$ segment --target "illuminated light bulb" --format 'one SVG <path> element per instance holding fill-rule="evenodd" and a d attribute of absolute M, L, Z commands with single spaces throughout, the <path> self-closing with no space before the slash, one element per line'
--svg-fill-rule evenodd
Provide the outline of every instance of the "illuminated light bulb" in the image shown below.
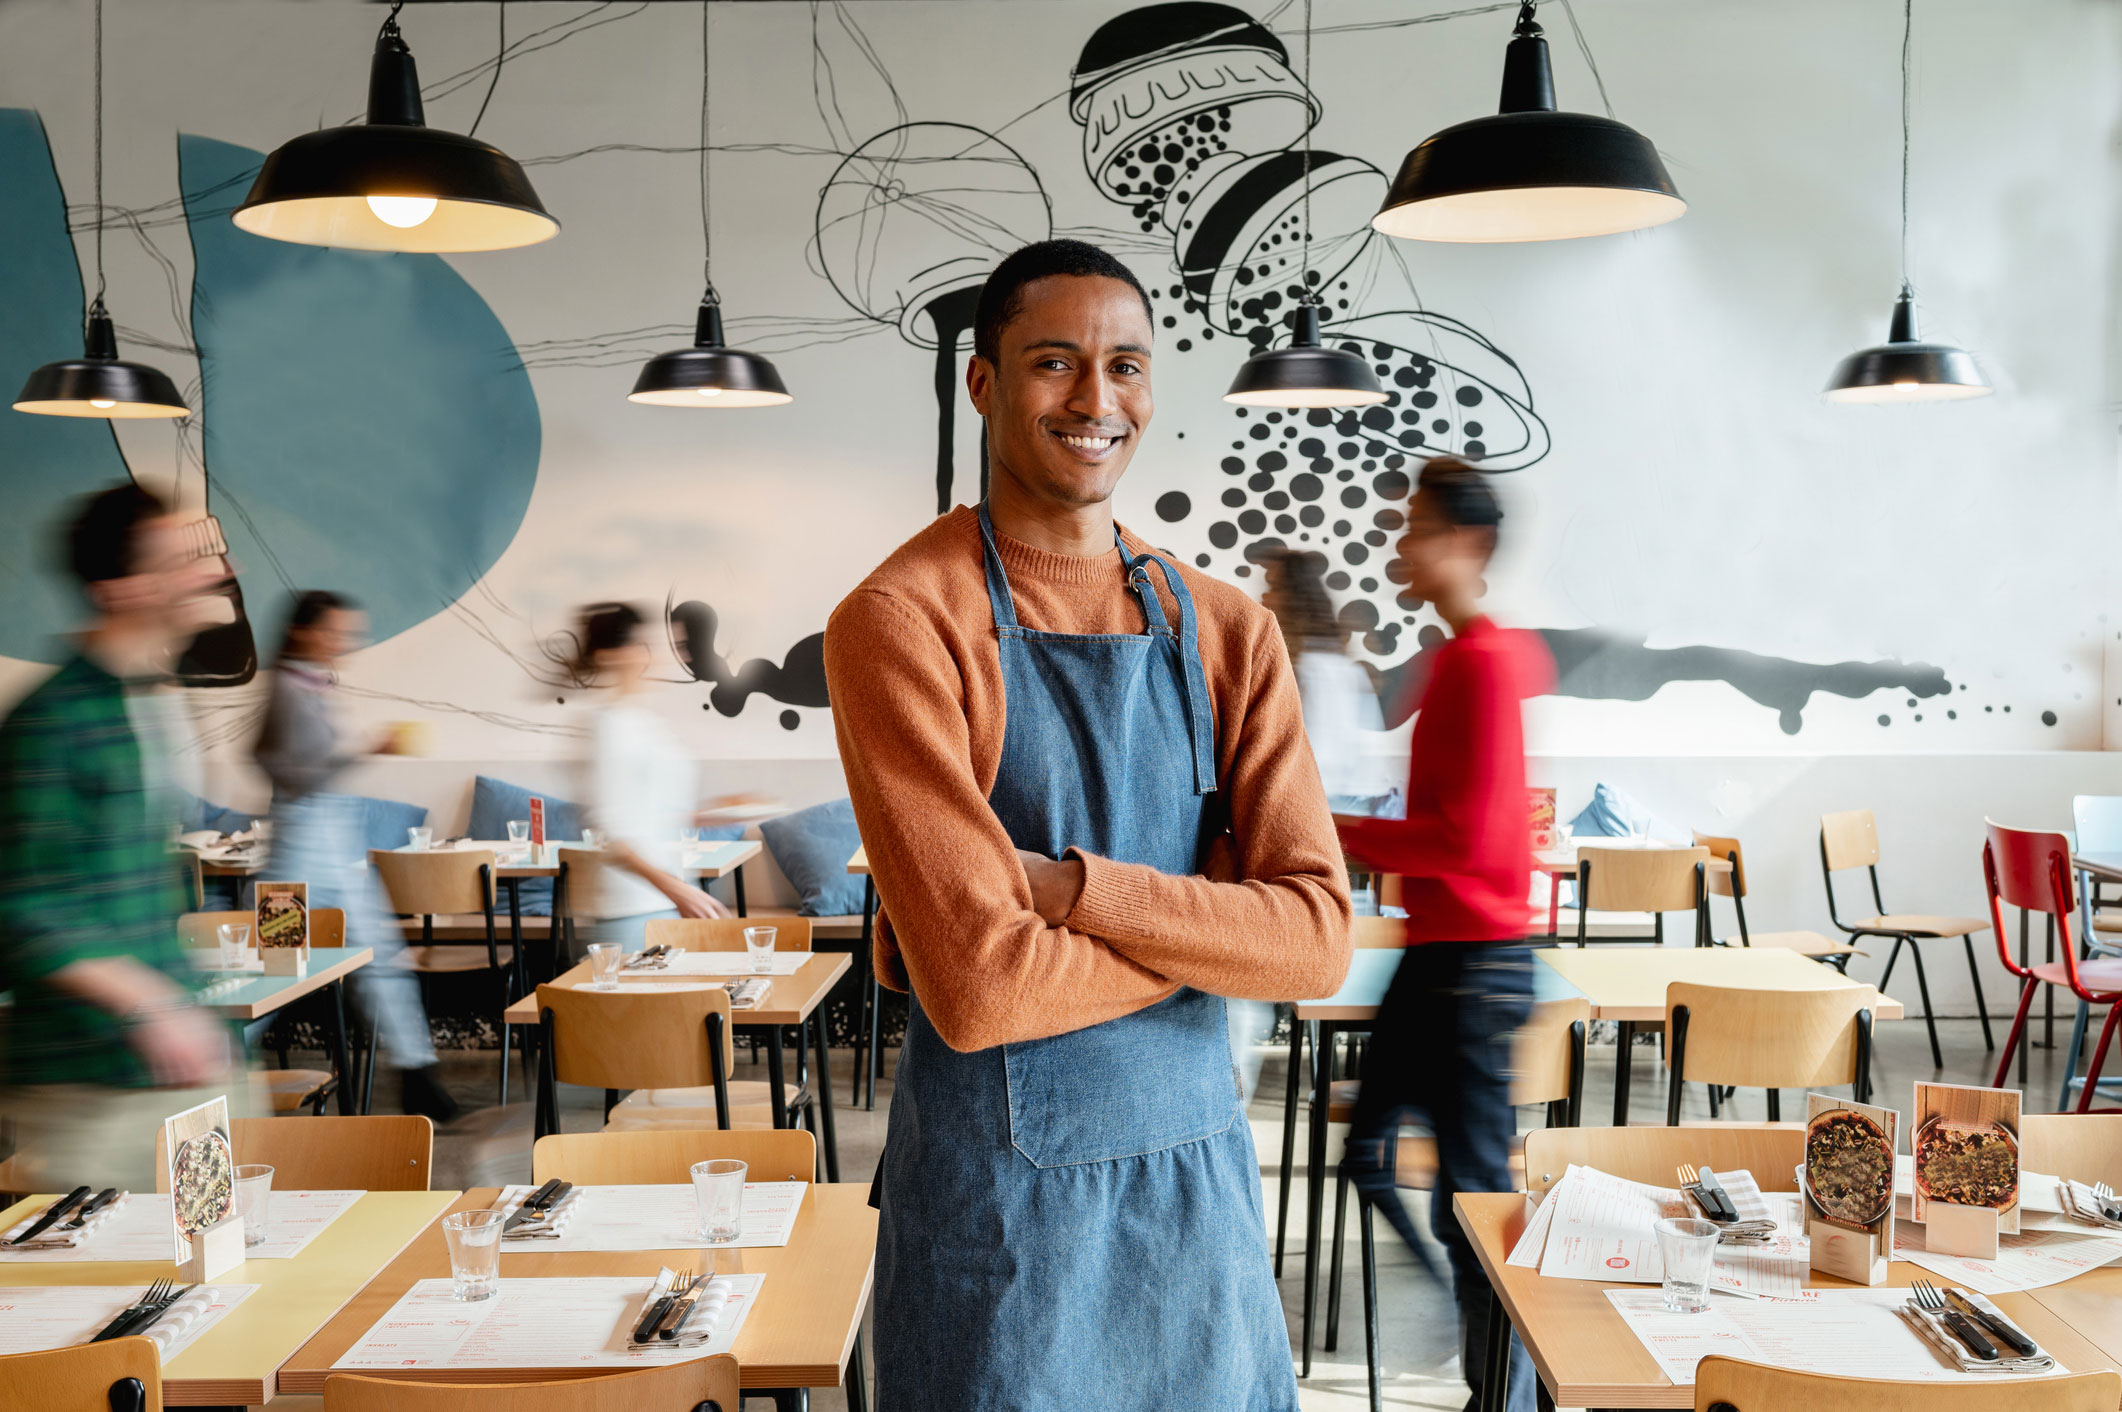
<path fill-rule="evenodd" d="M 725 389 L 718 387 L 702 387 L 695 390 L 701 397 L 714 397 L 722 395 Z"/>
<path fill-rule="evenodd" d="M 116 401 L 111 399 L 91 398 L 90 405 L 95 408 L 106 410 L 115 407 Z"/>
<path fill-rule="evenodd" d="M 417 196 L 391 196 L 369 195 L 365 198 L 368 206 L 378 219 L 395 228 L 410 228 L 423 224 L 434 212 L 438 203 L 437 198 Z"/>

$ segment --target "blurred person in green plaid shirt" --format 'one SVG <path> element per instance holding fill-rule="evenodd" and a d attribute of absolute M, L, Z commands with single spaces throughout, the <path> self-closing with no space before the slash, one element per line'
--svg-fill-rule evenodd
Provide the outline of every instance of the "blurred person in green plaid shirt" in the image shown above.
<path fill-rule="evenodd" d="M 0 1110 L 14 1133 L 16 1174 L 36 1190 L 63 1190 L 79 1182 L 152 1191 L 154 1134 L 160 1119 L 229 1088 L 230 1037 L 188 994 L 175 922 L 190 900 L 186 880 L 169 845 L 171 815 L 158 798 L 170 779 L 145 696 L 166 682 L 180 653 L 211 617 L 210 592 L 223 576 L 215 560 L 198 558 L 160 499 L 129 483 L 84 499 L 65 534 L 64 558 L 93 612 L 67 660 L 0 723 L 0 985 L 14 1001 L 0 1028 Z"/>

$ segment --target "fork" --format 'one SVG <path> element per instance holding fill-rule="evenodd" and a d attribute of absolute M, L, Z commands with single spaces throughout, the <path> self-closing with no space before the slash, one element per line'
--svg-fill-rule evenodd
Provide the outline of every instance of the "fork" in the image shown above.
<path fill-rule="evenodd" d="M 121 1336 L 130 1336 L 143 1334 L 177 1303 L 196 1289 L 197 1285 L 189 1285 L 171 1291 L 123 1328 Z"/>
<path fill-rule="evenodd" d="M 1911 1286 L 1916 1302 L 1921 1309 L 1938 1317 L 1975 1357 L 1984 1361 L 1996 1361 L 2000 1356 L 1996 1347 L 1966 1316 L 1948 1305 L 1939 1289 L 1928 1280 L 1916 1279 Z"/>
<path fill-rule="evenodd" d="M 174 1288 L 173 1282 L 167 1279 L 157 1279 L 147 1289 L 139 1300 L 119 1313 L 115 1318 L 92 1338 L 91 1342 L 102 1341 L 122 1336 L 128 1327 L 168 1297 Z"/>
<path fill-rule="evenodd" d="M 1676 1173 L 1681 1185 L 1687 1187 L 1696 1186 L 1699 1182 L 1699 1172 L 1695 1165 L 1690 1163 L 1685 1163 L 1678 1166 Z"/>

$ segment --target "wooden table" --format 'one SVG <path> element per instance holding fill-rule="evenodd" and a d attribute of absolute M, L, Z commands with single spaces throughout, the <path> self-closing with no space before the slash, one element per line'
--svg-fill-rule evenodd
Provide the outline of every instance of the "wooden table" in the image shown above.
<path fill-rule="evenodd" d="M 281 1375 L 285 1364 L 424 1231 L 440 1245 L 434 1223 L 460 1194 L 456 1192 L 369 1192 L 321 1232 L 295 1258 L 245 1261 L 217 1282 L 261 1286 L 163 1368 L 163 1403 L 190 1406 L 257 1405 L 288 1389 Z M 0 1286 L 143 1285 L 177 1273 L 171 1262 L 89 1262 L 15 1262 L 0 1268 Z M 49 1203 L 51 1196 L 33 1196 L 0 1214 L 0 1230 Z"/>
<path fill-rule="evenodd" d="M 1536 958 L 1591 1003 L 1593 1018 L 1619 1022 L 1613 1124 L 1626 1126 L 1635 1026 L 1643 1022 L 1663 1023 L 1666 987 L 1675 981 L 1746 989 L 1780 991 L 1858 989 L 1871 993 L 1874 1019 L 1900 1019 L 1904 1012 L 1899 1002 L 1825 965 L 1791 951 L 1767 948 L 1674 946 L 1613 948 L 1552 947 L 1536 950 Z"/>
<path fill-rule="evenodd" d="M 840 977 L 850 969 L 854 958 L 842 952 L 812 952 L 803 965 L 790 975 L 774 976 L 763 1005 L 731 1013 L 733 1029 L 762 1029 L 767 1043 L 771 1097 L 775 1127 L 786 1126 L 782 1027 L 807 1027 L 812 1034 L 818 1077 L 816 1088 L 828 1182 L 838 1182 L 838 1158 L 830 1080 L 824 1000 Z M 536 1026 L 541 1022 L 535 992 L 517 1000 L 502 1013 L 504 1022 Z M 687 983 L 698 984 L 702 977 L 649 972 L 627 974 L 628 981 Z M 550 983 L 578 987 L 591 980 L 588 964 L 580 962 Z"/>
<path fill-rule="evenodd" d="M 726 1273 L 764 1273 L 767 1277 L 734 1347 L 746 1389 L 832 1387 L 862 1377 L 859 1359 L 850 1370 L 872 1282 L 878 1215 L 868 1204 L 866 1184 L 815 1184 L 806 1192 L 788 1246 L 717 1252 L 716 1270 Z M 283 1392 L 321 1394 L 331 1366 L 420 1279 L 449 1277 L 447 1252 L 439 1226 L 431 1226 L 287 1363 L 279 1380 Z M 634 1252 L 502 1253 L 502 1278 L 652 1276 L 663 1265 L 684 1269 L 699 1266 L 700 1248 Z M 422 1381 L 505 1383 L 609 1374 L 609 1368 L 422 1370 L 404 1375 Z M 499 1200 L 498 1187 L 467 1191 L 451 1210 L 483 1209 Z M 391 1373 L 363 1369 L 363 1376 L 390 1377 Z"/>
<path fill-rule="evenodd" d="M 1606 1289 L 1650 1287 L 1544 1277 L 1536 1271 L 1504 1264 L 1526 1221 L 1527 1203 L 1523 1194 L 1456 1194 L 1453 1207 L 1493 1287 L 1490 1330 L 1500 1337 L 1515 1329 L 1555 1406 L 1590 1408 L 1693 1408 L 1694 1389 L 1671 1383 L 1605 1296 Z M 1992 1296 L 2001 1310 L 2073 1373 L 2117 1368 L 2122 1351 L 2122 1274 L 2105 1268 L 2046 1289 Z M 1914 1278 L 1938 1278 L 1918 1265 L 1890 1262 L 1888 1285 L 1905 1288 Z M 1815 1271 L 1806 1283 L 1812 1288 L 1854 1288 L 1850 1283 Z M 1483 1411 L 1503 1407 L 1503 1387 L 1484 1388 Z M 1791 1189 L 1787 1172 L 1781 1186 L 1759 1173 L 1764 1189 Z"/>
<path fill-rule="evenodd" d="M 226 1021 L 241 1025 L 246 1050 L 265 1029 L 273 1014 L 289 1004 L 329 986 L 333 991 L 330 1049 L 335 1073 L 339 1076 L 337 1105 L 342 1115 L 354 1112 L 354 1077 L 350 1063 L 346 1020 L 345 977 L 370 964 L 374 953 L 367 947 L 311 948 L 309 973 L 302 977 L 258 974 L 245 980 L 241 985 L 202 1001 L 202 1006 Z"/>

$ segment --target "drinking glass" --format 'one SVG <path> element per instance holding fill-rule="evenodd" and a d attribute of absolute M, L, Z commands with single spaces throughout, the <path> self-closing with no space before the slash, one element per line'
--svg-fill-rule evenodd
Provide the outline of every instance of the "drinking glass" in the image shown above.
<path fill-rule="evenodd" d="M 250 923 L 230 923 L 218 925 L 219 957 L 221 966 L 225 969 L 235 969 L 243 963 L 243 954 L 249 947 L 251 927 Z"/>
<path fill-rule="evenodd" d="M 244 1221 L 245 1243 L 247 1247 L 264 1243 L 268 1237 L 268 1209 L 274 1168 L 268 1165 L 248 1164 L 234 1167 L 234 1183 L 239 1213 Z"/>
<path fill-rule="evenodd" d="M 593 990 L 616 990 L 617 979 L 623 960 L 623 948 L 615 943 L 593 943 L 587 949 L 587 959 L 591 970 Z"/>
<path fill-rule="evenodd" d="M 1663 1270 L 1663 1307 L 1669 1311 L 1684 1313 L 1700 1312 L 1708 1308 L 1708 1290 L 1719 1227 L 1705 1220 L 1685 1218 L 1667 1218 L 1657 1222 L 1656 1231 Z"/>
<path fill-rule="evenodd" d="M 771 973 L 778 928 L 768 926 L 756 926 L 744 928 L 744 938 L 752 972 L 756 974 Z"/>
<path fill-rule="evenodd" d="M 410 846 L 413 851 L 428 851 L 432 846 L 433 832 L 432 827 L 410 827 L 408 830 Z"/>
<path fill-rule="evenodd" d="M 715 1243 L 733 1242 L 741 1237 L 747 1169 L 746 1162 L 728 1159 L 713 1159 L 694 1164 L 690 1169 L 699 1214 L 701 1239 Z"/>
<path fill-rule="evenodd" d="M 509 820 L 506 825 L 509 840 L 512 845 L 519 846 L 528 843 L 530 836 L 530 826 L 528 820 Z"/>
<path fill-rule="evenodd" d="M 498 1291 L 498 1261 L 502 1228 L 507 1212 L 489 1209 L 462 1212 L 444 1217 L 443 1226 L 451 1267 L 454 1299 L 468 1302 L 492 1298 Z"/>
<path fill-rule="evenodd" d="M 1649 818 L 1640 818 L 1630 821 L 1630 834 L 1633 840 L 1639 845 L 1647 844 L 1650 839 L 1651 824 Z"/>
<path fill-rule="evenodd" d="M 700 829 L 696 826 L 686 826 L 679 829 L 679 837 L 682 851 L 689 853 L 698 847 L 700 840 Z"/>

